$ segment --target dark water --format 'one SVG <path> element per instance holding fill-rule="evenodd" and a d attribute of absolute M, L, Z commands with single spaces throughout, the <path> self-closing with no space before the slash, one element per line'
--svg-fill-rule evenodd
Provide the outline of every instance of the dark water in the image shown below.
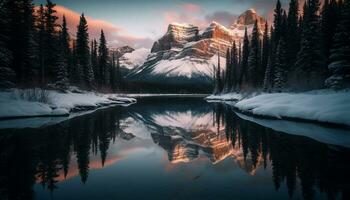
<path fill-rule="evenodd" d="M 196 199 L 350 199 L 350 150 L 346 147 L 323 143 L 310 138 L 283 133 L 242 119 L 227 106 L 220 104 L 211 104 L 198 100 L 189 100 L 180 102 L 172 101 L 153 101 L 143 102 L 127 107 L 118 107 L 105 109 L 55 125 L 43 128 L 13 130 L 15 129 L 0 130 L 0 199 L 55 199 L 59 200 L 80 199 Z M 316 135 L 334 131 L 332 129 L 313 126 L 302 129 Z"/>

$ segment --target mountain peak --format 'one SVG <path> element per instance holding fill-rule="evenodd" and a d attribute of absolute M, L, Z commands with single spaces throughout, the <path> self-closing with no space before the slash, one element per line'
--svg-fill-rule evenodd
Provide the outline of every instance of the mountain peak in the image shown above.
<path fill-rule="evenodd" d="M 250 25 L 254 24 L 256 20 L 258 20 L 258 24 L 264 24 L 266 21 L 263 17 L 259 16 L 255 10 L 251 8 L 240 15 L 237 20 L 237 24 L 242 25 Z"/>

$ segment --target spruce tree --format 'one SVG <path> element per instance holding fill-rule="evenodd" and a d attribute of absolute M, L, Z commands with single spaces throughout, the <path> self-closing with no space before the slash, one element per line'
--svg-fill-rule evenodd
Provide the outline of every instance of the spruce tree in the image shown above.
<path fill-rule="evenodd" d="M 299 15 L 299 5 L 298 0 L 291 0 L 289 6 L 287 24 L 287 33 L 286 37 L 288 42 L 287 49 L 287 54 L 288 66 L 292 66 L 295 62 L 300 46 L 300 40 L 298 31 Z"/>
<path fill-rule="evenodd" d="M 109 81 L 108 72 L 108 51 L 105 36 L 103 30 L 101 30 L 100 40 L 99 49 L 98 62 L 100 74 L 100 79 L 99 81 L 100 87 L 104 85 L 107 85 Z"/>
<path fill-rule="evenodd" d="M 275 48 L 277 48 L 277 44 L 282 34 L 282 31 L 285 31 L 282 28 L 282 21 L 283 9 L 282 9 L 280 0 L 278 0 L 276 4 L 276 7 L 274 11 L 274 34 L 275 46 L 276 44 Z"/>
<path fill-rule="evenodd" d="M 239 72 L 238 61 L 238 55 L 236 43 L 234 40 L 233 45 L 231 51 L 231 72 L 230 76 L 231 78 L 230 91 L 236 91 L 237 87 L 237 82 Z"/>
<path fill-rule="evenodd" d="M 223 88 L 222 87 L 221 71 L 220 59 L 220 55 L 218 52 L 218 60 L 216 72 L 215 72 L 216 74 L 215 79 L 216 77 L 214 92 L 214 94 L 219 94 L 221 93 Z"/>
<path fill-rule="evenodd" d="M 59 35 L 58 52 L 55 65 L 55 70 L 54 83 L 56 88 L 64 90 L 68 88 L 69 84 L 68 73 L 68 68 L 70 56 L 69 41 L 69 35 L 67 31 L 66 22 L 65 17 L 63 17 L 63 21 L 61 30 Z"/>
<path fill-rule="evenodd" d="M 337 89 L 344 88 L 350 88 L 350 28 L 350 0 L 345 0 L 342 7 L 341 11 L 340 20 L 334 35 L 333 46 L 330 52 L 330 63 L 328 67 L 332 74 L 326 81 L 326 85 L 331 88 Z"/>
<path fill-rule="evenodd" d="M 39 75 L 40 83 L 41 87 L 44 87 L 46 83 L 45 76 L 45 57 L 46 53 L 45 51 L 46 39 L 45 18 L 45 14 L 44 5 L 43 7 L 42 3 L 37 11 L 36 18 L 37 37 L 38 49 L 37 54 L 39 66 Z"/>
<path fill-rule="evenodd" d="M 324 67 L 323 69 L 324 62 L 324 58 L 321 53 L 320 36 L 320 22 L 318 13 L 320 5 L 319 0 L 308 0 L 303 21 L 303 29 L 301 47 L 300 52 L 299 50 L 297 60 L 295 66 L 297 69 L 298 82 L 303 84 L 301 89 L 314 89 L 320 87 L 320 83 L 322 79 L 322 74 L 324 74 Z"/>
<path fill-rule="evenodd" d="M 269 53 L 268 60 L 266 68 L 264 75 L 264 79 L 263 88 L 264 91 L 271 91 L 269 90 L 273 87 L 274 79 L 274 62 L 275 56 L 273 48 L 274 48 L 274 30 L 272 26 L 271 25 L 270 32 L 270 39 L 269 43 L 270 43 Z"/>
<path fill-rule="evenodd" d="M 281 37 L 278 44 L 276 54 L 275 69 L 274 74 L 275 72 L 274 89 L 277 92 L 282 92 L 282 91 L 285 86 L 287 80 L 288 66 L 286 47 L 286 43 L 284 37 Z"/>
<path fill-rule="evenodd" d="M 262 66 L 262 72 L 265 72 L 267 67 L 269 56 L 270 49 L 270 45 L 269 30 L 268 24 L 266 21 L 265 26 L 263 38 L 262 55 L 261 68 Z"/>
<path fill-rule="evenodd" d="M 59 26 L 56 21 L 57 21 L 58 17 L 54 14 L 56 14 L 55 6 L 57 5 L 48 0 L 45 6 L 45 37 L 44 44 L 45 64 L 48 69 L 47 71 L 46 69 L 47 75 L 47 76 L 50 82 L 54 82 L 56 78 L 57 73 L 56 75 L 57 70 L 59 63 L 57 55 L 60 54 L 59 50 L 60 46 L 58 40 L 58 32 L 57 30 Z"/>
<path fill-rule="evenodd" d="M 334 35 L 336 30 L 338 18 L 338 16 L 339 18 L 337 1 L 335 0 L 331 0 L 329 3 L 329 0 L 325 0 L 322 8 L 321 27 L 322 37 L 323 53 L 327 60 L 327 62 L 330 55 L 330 49 L 332 48 L 333 40 Z"/>
<path fill-rule="evenodd" d="M 61 50 L 63 54 L 63 56 L 67 63 L 67 68 L 66 70 L 69 78 L 72 77 L 73 72 L 72 71 L 73 66 L 72 65 L 72 54 L 69 43 L 70 41 L 70 34 L 69 36 L 67 25 L 66 18 L 63 14 L 63 19 L 62 23 L 60 36 Z"/>
<path fill-rule="evenodd" d="M 114 91 L 116 91 L 116 73 L 115 58 L 115 52 L 112 52 L 111 64 L 110 71 L 110 81 L 111 89 Z"/>
<path fill-rule="evenodd" d="M 34 18 L 33 11 L 34 13 L 32 2 L 31 0 L 9 0 L 5 2 L 5 6 L 8 13 L 8 17 L 11 19 L 9 25 L 8 40 L 7 44 L 9 49 L 12 54 L 11 65 L 13 70 L 16 74 L 16 82 L 22 86 L 26 86 L 27 87 L 34 83 L 37 70 L 35 67 L 35 53 L 34 49 L 36 44 L 34 40 Z"/>
<path fill-rule="evenodd" d="M 248 67 L 249 81 L 249 85 L 253 87 L 254 88 L 258 87 L 260 83 L 260 75 L 264 72 L 261 72 L 260 65 L 260 47 L 259 30 L 257 22 L 257 20 L 256 19 L 252 33 L 251 45 L 250 50 L 248 61 Z"/>
<path fill-rule="evenodd" d="M 226 52 L 226 67 L 224 85 L 224 92 L 228 92 L 229 91 L 231 87 L 231 83 L 232 79 L 231 74 L 232 69 L 231 58 L 230 49 L 228 48 Z"/>
<path fill-rule="evenodd" d="M 86 20 L 84 14 L 82 14 L 80 18 L 80 21 L 77 30 L 76 51 L 77 63 L 78 71 L 82 70 L 83 74 L 83 83 L 81 82 L 79 83 L 83 86 L 90 89 L 93 87 L 94 77 L 92 68 L 89 62 L 89 38 L 87 21 Z"/>
<path fill-rule="evenodd" d="M 242 85 L 246 84 L 246 83 L 248 80 L 248 64 L 249 50 L 250 52 L 249 45 L 249 40 L 247 32 L 247 28 L 245 28 L 245 32 L 243 42 L 242 56 L 241 69 L 240 77 L 239 82 L 241 88 L 242 86 Z"/>
<path fill-rule="evenodd" d="M 8 2 L 4 1 L 0 1 L 0 26 L 2 30 L 0 32 L 0 88 L 6 88 L 13 87 L 14 85 L 14 81 L 15 73 L 11 68 L 10 66 L 12 61 L 12 56 L 11 52 L 8 48 L 7 45 L 9 41 L 9 36 L 8 38 L 10 20 L 8 16 L 9 14 L 7 9 L 5 5 Z"/>
<path fill-rule="evenodd" d="M 94 73 L 94 78 L 97 82 L 98 81 L 100 76 L 99 75 L 98 57 L 97 52 L 97 41 L 94 39 L 95 40 L 91 41 L 91 51 L 90 56 L 91 62 L 90 60 Z"/>

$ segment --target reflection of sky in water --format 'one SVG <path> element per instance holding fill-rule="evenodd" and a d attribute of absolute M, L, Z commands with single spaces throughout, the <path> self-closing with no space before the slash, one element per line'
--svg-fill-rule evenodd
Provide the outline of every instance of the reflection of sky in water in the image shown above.
<path fill-rule="evenodd" d="M 182 199 L 267 199 L 289 199 L 289 193 L 293 193 L 293 197 L 298 199 L 306 195 L 319 199 L 326 198 L 326 194 L 319 192 L 317 181 L 325 176 L 338 177 L 334 180 L 322 179 L 326 187 L 341 189 L 346 186 L 348 174 L 333 169 L 349 168 L 348 164 L 342 162 L 343 157 L 350 154 L 348 149 L 323 144 L 308 138 L 279 133 L 247 121 L 241 119 L 222 105 L 216 104 L 208 104 L 200 101 L 185 102 L 180 106 L 176 103 L 139 103 L 127 108 L 107 109 L 59 126 L 52 129 L 48 128 L 48 132 L 65 127 L 66 132 L 61 130 L 59 137 L 66 137 L 70 133 L 71 140 L 69 169 L 66 178 L 60 164 L 58 174 L 55 179 L 57 188 L 52 193 L 46 188 L 39 184 L 39 177 L 34 188 L 36 199 L 49 199 L 51 194 L 54 199 Z M 88 175 L 86 183 L 82 184 L 81 171 L 82 155 L 78 149 L 91 146 L 88 150 Z M 107 142 L 108 146 L 104 165 L 102 165 L 102 155 L 103 141 Z M 45 139 L 46 135 L 36 135 L 35 143 L 45 146 Z M 313 125 L 307 132 L 333 130 Z M 341 134 L 345 132 L 334 129 L 334 134 Z M 95 145 L 93 137 L 99 138 Z M 325 169 L 319 166 L 324 163 Z M 39 158 L 44 161 L 49 158 Z M 270 127 L 275 123 L 269 123 Z M 293 131 L 288 130 L 291 135 Z M 112 136 L 115 132 L 116 138 Z"/>

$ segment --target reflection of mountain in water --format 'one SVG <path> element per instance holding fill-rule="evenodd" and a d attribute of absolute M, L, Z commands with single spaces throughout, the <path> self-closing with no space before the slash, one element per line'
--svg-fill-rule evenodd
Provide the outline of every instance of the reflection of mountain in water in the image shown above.
<path fill-rule="evenodd" d="M 56 125 L 38 129 L 0 130 L 0 197 L 4 199 L 34 199 L 33 186 L 38 183 L 48 190 L 53 191 L 57 189 L 57 183 L 69 177 L 80 176 L 81 182 L 86 183 L 92 170 L 113 164 L 127 156 L 129 152 L 136 148 L 146 149 L 158 145 L 167 152 L 169 161 L 174 165 L 180 162 L 184 165 L 200 157 L 205 157 L 214 164 L 220 163 L 227 158 L 232 158 L 240 168 L 254 176 L 258 169 L 267 168 L 272 174 L 271 178 L 277 191 L 285 184 L 290 196 L 294 195 L 296 190 L 301 190 L 304 199 L 310 199 L 315 198 L 316 192 L 323 192 L 331 199 L 342 197 L 346 199 L 350 196 L 349 173 L 350 162 L 348 164 L 349 149 L 323 144 L 307 138 L 280 133 L 237 117 L 229 108 L 220 104 L 212 105 L 196 100 L 177 102 L 151 102 L 139 103 L 127 108 L 112 108 L 98 111 L 92 114 L 73 119 Z"/>

